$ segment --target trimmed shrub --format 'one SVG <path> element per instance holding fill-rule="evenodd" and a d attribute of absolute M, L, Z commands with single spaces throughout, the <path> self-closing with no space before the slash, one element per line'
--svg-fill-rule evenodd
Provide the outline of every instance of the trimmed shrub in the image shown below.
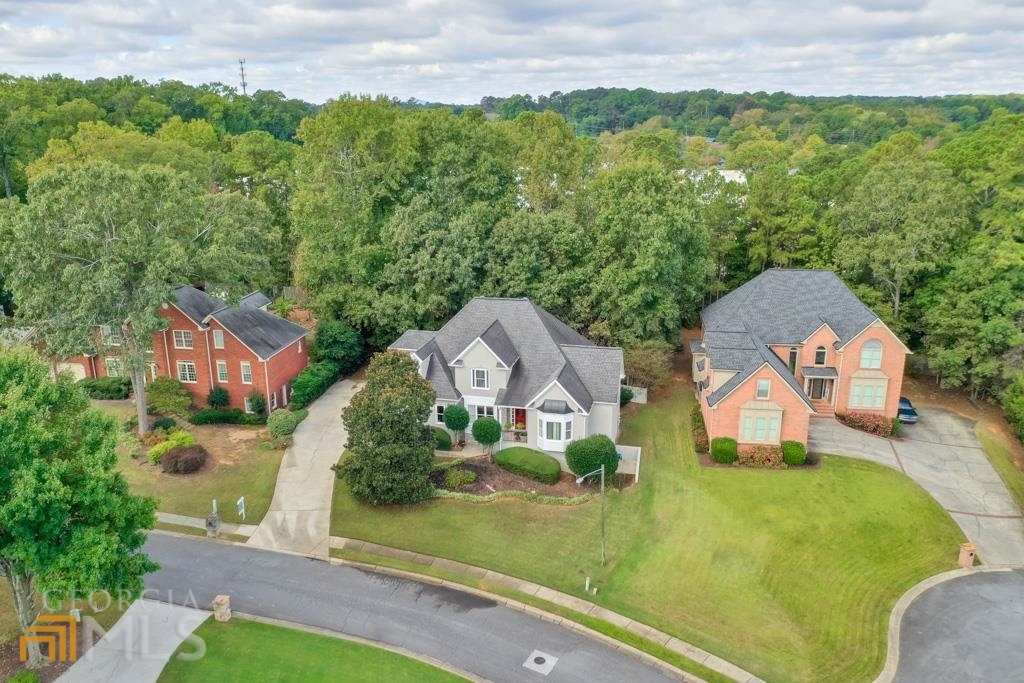
<path fill-rule="evenodd" d="M 339 376 L 341 368 L 335 361 L 325 360 L 314 364 L 309 365 L 296 376 L 292 383 L 292 391 L 290 407 L 293 410 L 298 410 L 306 407 L 314 400 L 326 392 Z"/>
<path fill-rule="evenodd" d="M 148 406 L 152 408 L 157 414 L 186 414 L 192 404 L 191 395 L 179 381 L 170 377 L 159 376 L 147 384 L 146 390 Z"/>
<path fill-rule="evenodd" d="M 781 444 L 783 462 L 790 466 L 799 466 L 806 463 L 807 455 L 805 445 L 797 441 L 783 441 Z"/>
<path fill-rule="evenodd" d="M 200 470 L 206 462 L 208 455 L 204 447 L 199 444 L 194 444 L 189 446 L 177 447 L 163 454 L 159 461 L 164 473 L 187 474 Z"/>
<path fill-rule="evenodd" d="M 123 400 L 129 397 L 131 389 L 131 380 L 127 377 L 106 377 L 102 378 L 87 378 L 79 380 L 75 384 L 85 389 L 90 398 L 100 400 Z"/>
<path fill-rule="evenodd" d="M 195 425 L 212 424 L 242 424 L 245 413 L 239 409 L 222 409 L 209 408 L 200 410 L 193 414 L 188 418 L 190 423 Z"/>
<path fill-rule="evenodd" d="M 164 430 L 165 432 L 169 432 L 177 426 L 177 422 L 171 417 L 162 417 L 152 422 L 152 428 L 155 430 Z"/>
<path fill-rule="evenodd" d="M 355 371 L 363 362 L 365 355 L 365 350 L 362 338 L 357 330 L 346 322 L 338 320 L 322 320 L 317 322 L 313 347 L 318 359 L 332 361 L 338 365 L 341 374 L 349 374 Z"/>
<path fill-rule="evenodd" d="M 558 482 L 561 472 L 561 466 L 556 459 L 542 452 L 523 447 L 514 447 L 500 450 L 495 456 L 495 462 L 500 466 L 510 472 L 528 477 L 546 484 L 554 484 Z"/>
<path fill-rule="evenodd" d="M 623 385 L 620 389 L 620 395 L 619 399 L 620 407 L 623 407 L 632 401 L 634 394 L 633 390 L 629 387 Z"/>
<path fill-rule="evenodd" d="M 176 448 L 191 446 L 196 445 L 196 439 L 190 432 L 183 430 L 171 433 L 165 441 L 158 443 L 149 448 L 147 455 L 149 462 L 154 465 L 158 464 L 161 460 L 163 455 Z"/>
<path fill-rule="evenodd" d="M 453 467 L 446 470 L 444 476 L 443 484 L 446 489 L 456 489 L 462 486 L 474 483 L 477 477 L 476 473 L 470 470 L 461 469 Z"/>
<path fill-rule="evenodd" d="M 274 438 L 281 438 L 292 434 L 305 415 L 300 412 L 295 412 L 284 409 L 279 409 L 272 412 L 268 418 L 266 423 L 270 436 Z"/>
<path fill-rule="evenodd" d="M 266 397 L 259 389 L 253 389 L 248 396 L 248 401 L 249 409 L 251 414 L 262 415 L 266 413 Z"/>
<path fill-rule="evenodd" d="M 728 437 L 717 437 L 710 442 L 711 452 L 712 459 L 716 462 L 726 464 L 736 462 L 738 458 L 738 445 L 735 439 Z"/>
<path fill-rule="evenodd" d="M 605 466 L 605 478 L 609 478 L 616 473 L 619 461 L 619 457 L 613 441 L 604 434 L 596 434 L 589 437 L 572 441 L 566 449 L 565 456 L 568 467 L 578 477 L 587 475 Z"/>
<path fill-rule="evenodd" d="M 23 670 L 6 679 L 6 683 L 40 683 L 41 678 L 39 673 L 35 671 Z"/>
<path fill-rule="evenodd" d="M 752 447 L 745 448 L 738 452 L 738 463 L 743 466 L 756 468 L 769 469 L 779 469 L 787 467 L 783 460 L 783 452 L 780 447 L 771 445 L 759 445 Z"/>
<path fill-rule="evenodd" d="M 436 426 L 431 428 L 434 437 L 436 450 L 449 451 L 452 446 L 452 440 L 450 435 L 447 430 Z"/>
<path fill-rule="evenodd" d="M 458 405 L 450 405 L 445 408 L 443 415 L 443 421 L 446 427 L 452 431 L 460 434 L 465 430 L 469 423 L 469 415 L 468 411 L 464 406 Z"/>
<path fill-rule="evenodd" d="M 891 419 L 881 414 L 856 411 L 844 414 L 837 414 L 836 417 L 843 423 L 852 428 L 878 436 L 884 437 L 888 437 L 892 435 L 892 424 Z"/>
<path fill-rule="evenodd" d="M 500 440 L 501 436 L 501 425 L 496 419 L 489 417 L 481 417 L 474 421 L 472 427 L 472 433 L 475 440 L 490 452 L 492 446 Z"/>
<path fill-rule="evenodd" d="M 230 396 L 228 391 L 226 388 L 218 386 L 213 388 L 209 393 L 207 397 L 207 404 L 212 408 L 226 408 L 230 403 Z"/>

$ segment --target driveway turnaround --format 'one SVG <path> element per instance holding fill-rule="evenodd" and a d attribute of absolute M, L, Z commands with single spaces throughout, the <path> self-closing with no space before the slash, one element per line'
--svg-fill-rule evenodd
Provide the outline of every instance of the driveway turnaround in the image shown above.
<path fill-rule="evenodd" d="M 846 427 L 833 419 L 816 418 L 811 421 L 809 447 L 813 452 L 843 455 L 874 461 L 904 472 L 922 486 L 953 518 L 976 547 L 983 562 L 991 566 L 1024 566 L 1024 517 L 975 438 L 973 421 L 951 412 L 932 408 L 919 408 L 919 423 L 903 426 L 899 439 L 890 440 L 872 436 Z"/>
<path fill-rule="evenodd" d="M 1001 683 L 1024 680 L 1024 651 L 1021 647 L 1021 635 L 1024 631 L 1024 573 L 1017 571 L 975 573 L 936 585 L 913 601 L 904 616 L 900 633 L 900 658 L 895 679 L 896 683 Z"/>
<path fill-rule="evenodd" d="M 293 436 L 293 443 L 286 452 L 282 461 L 273 498 L 268 512 L 248 541 L 252 545 L 326 557 L 329 553 L 330 513 L 335 473 L 329 468 L 337 462 L 347 439 L 347 432 L 341 420 L 341 413 L 361 386 L 350 380 L 342 380 L 334 385 L 322 396 L 309 406 L 309 415 L 298 427 Z"/>
<path fill-rule="evenodd" d="M 560 626 L 464 592 L 342 566 L 307 557 L 162 534 L 151 534 L 144 549 L 162 568 L 145 579 L 147 588 L 181 601 L 189 594 L 202 607 L 219 594 L 230 594 L 233 611 L 309 625 L 399 647 L 434 658 L 496 683 L 529 681 L 662 683 L 674 679 L 625 653 Z"/>
<path fill-rule="evenodd" d="M 136 600 L 124 613 L 115 625 L 78 661 L 57 679 L 60 683 L 95 683 L 100 680 L 109 683 L 155 683 L 170 657 L 186 637 L 210 616 L 210 612 L 188 607 L 147 600 Z"/>

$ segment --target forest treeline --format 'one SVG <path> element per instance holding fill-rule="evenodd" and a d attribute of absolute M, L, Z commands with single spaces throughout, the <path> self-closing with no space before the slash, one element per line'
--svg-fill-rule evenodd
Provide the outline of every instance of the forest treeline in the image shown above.
<path fill-rule="evenodd" d="M 373 347 L 382 348 L 408 328 L 438 328 L 474 295 L 527 296 L 598 342 L 632 346 L 653 338 L 675 342 L 681 325 L 695 323 L 700 307 L 770 267 L 832 268 L 916 351 L 915 366 L 928 366 L 944 384 L 1001 402 L 1017 428 L 1024 432 L 1024 123 L 1017 97 L 928 98 L 796 98 L 779 94 L 707 95 L 707 108 L 691 92 L 683 110 L 725 120 L 716 130 L 680 127 L 680 114 L 660 110 L 616 133 L 580 134 L 580 108 L 564 116 L 549 107 L 508 108 L 514 97 L 475 108 L 416 107 L 381 98 L 343 96 L 317 108 L 273 92 L 244 97 L 224 86 L 150 85 L 133 79 L 78 81 L 52 76 L 44 79 L 0 79 L 0 154 L 13 199 L 0 207 L 0 229 L 38 196 L 50 175 L 105 162 L 134 171 L 157 165 L 176 173 L 203 195 L 238 195 L 251 203 L 221 203 L 257 214 L 272 267 L 265 286 L 302 285 L 318 315 L 353 324 Z M 877 122 L 851 137 L 840 124 L 815 128 L 815 121 L 839 121 L 842 110 L 854 121 Z M 555 93 L 559 106 L 577 101 Z"/>

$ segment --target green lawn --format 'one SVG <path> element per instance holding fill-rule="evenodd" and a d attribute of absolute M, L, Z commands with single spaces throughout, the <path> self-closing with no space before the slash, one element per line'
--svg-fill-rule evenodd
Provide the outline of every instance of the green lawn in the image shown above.
<path fill-rule="evenodd" d="M 211 499 L 217 498 L 222 522 L 242 523 L 236 512 L 235 501 L 244 494 L 246 501 L 246 524 L 258 524 L 267 511 L 272 498 L 283 450 L 271 447 L 260 438 L 237 442 L 232 442 L 221 434 L 246 429 L 256 431 L 261 428 L 219 425 L 189 428 L 209 451 L 216 462 L 212 469 L 208 466 L 198 473 L 185 475 L 163 473 L 158 468 L 130 457 L 122 451 L 120 458 L 120 468 L 134 493 L 157 497 L 160 511 L 204 518 L 211 512 Z"/>
<path fill-rule="evenodd" d="M 194 632 L 205 641 L 206 654 L 196 661 L 185 661 L 172 657 L 159 679 L 160 683 L 206 683 L 213 680 L 219 683 L 258 681 L 262 683 L 293 681 L 307 683 L 342 681 L 349 683 L 387 681 L 391 683 L 456 683 L 464 679 L 421 662 L 386 650 L 331 637 L 236 618 L 226 624 L 208 620 Z M 179 648 L 180 652 L 192 653 L 195 646 L 186 642 Z"/>
<path fill-rule="evenodd" d="M 889 611 L 900 595 L 919 580 L 953 567 L 961 532 L 936 503 L 910 479 L 887 468 L 844 458 L 826 457 L 819 470 L 767 471 L 700 467 L 694 455 L 688 417 L 693 398 L 688 384 L 677 383 L 667 397 L 629 411 L 624 420 L 622 442 L 644 447 L 642 483 L 626 491 L 608 493 L 608 566 L 599 566 L 599 506 L 596 501 L 576 507 L 548 506 L 507 500 L 485 505 L 440 500 L 417 506 L 376 509 L 356 503 L 340 481 L 336 482 L 331 533 L 424 552 L 494 569 L 581 596 L 586 575 L 601 587 L 595 602 L 688 640 L 772 681 L 869 680 L 882 668 Z"/>

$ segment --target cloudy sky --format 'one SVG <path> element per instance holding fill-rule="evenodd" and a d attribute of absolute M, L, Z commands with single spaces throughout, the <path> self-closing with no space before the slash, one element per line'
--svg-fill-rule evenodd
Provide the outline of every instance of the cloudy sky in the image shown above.
<path fill-rule="evenodd" d="M 1008 93 L 1024 91 L 1024 0 L 714 0 L 356 0 L 204 1 L 99 0 L 0 0 L 0 71 L 26 76 L 59 73 L 78 78 L 130 74 L 152 81 L 165 79 L 238 85 L 238 58 L 245 57 L 249 92 L 268 88 L 317 103 L 345 92 L 375 93 L 445 102 L 476 103 L 483 95 L 538 94 L 599 86 L 644 87 L 660 90 L 786 91 L 801 94 L 886 94 Z"/>

